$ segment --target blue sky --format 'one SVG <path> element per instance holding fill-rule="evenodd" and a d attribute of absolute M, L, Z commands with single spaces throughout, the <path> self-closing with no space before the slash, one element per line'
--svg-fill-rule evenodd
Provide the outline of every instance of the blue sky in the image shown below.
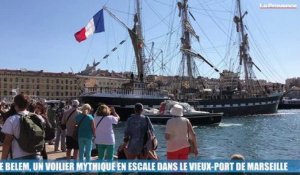
<path fill-rule="evenodd" d="M 42 70 L 50 72 L 77 72 L 83 69 L 86 64 L 93 62 L 93 60 L 100 61 L 98 68 L 119 71 L 134 71 L 134 65 L 133 54 L 127 32 L 122 26 L 106 13 L 104 15 L 106 32 L 96 34 L 81 43 L 76 42 L 73 35 L 88 23 L 92 16 L 105 5 L 128 26 L 132 26 L 133 5 L 131 0 L 35 0 L 2 0 L 0 8 L 0 51 L 1 69 L 18 69 L 25 68 L 29 70 Z M 265 72 L 263 73 L 256 72 L 257 77 L 271 81 L 284 82 L 285 78 L 300 77 L 299 67 L 300 63 L 299 55 L 300 43 L 300 1 L 296 0 L 243 0 L 243 10 L 250 12 L 245 18 L 247 27 L 253 37 L 250 41 L 251 48 L 250 52 L 256 64 Z M 178 13 L 175 0 L 142 0 L 145 42 L 149 44 L 154 41 L 154 55 L 159 55 L 156 60 L 164 58 L 164 70 L 158 60 L 152 71 L 157 74 L 177 74 L 180 55 L 174 48 L 178 47 L 180 34 Z M 224 69 L 233 63 L 225 63 L 224 58 L 226 51 L 225 45 L 228 40 L 230 26 L 232 26 L 232 13 L 234 4 L 234 0 L 190 0 L 190 10 L 197 20 L 193 24 L 196 32 L 200 37 L 200 44 L 193 40 L 194 48 L 220 69 Z M 290 3 L 297 4 L 298 8 L 293 10 L 273 9 L 263 10 L 259 8 L 259 3 Z M 216 77 L 219 76 L 203 63 L 199 63 L 200 75 Z M 172 36 L 166 34 L 172 25 L 174 29 Z M 117 46 L 122 39 L 126 40 L 125 44 Z M 111 49 L 118 46 L 117 51 L 112 53 Z M 111 55 L 106 59 L 101 59 L 107 54 Z M 152 46 L 149 46 L 146 52 L 147 54 Z M 167 44 L 175 46 L 167 48 Z M 164 54 L 159 54 L 162 49 Z"/>

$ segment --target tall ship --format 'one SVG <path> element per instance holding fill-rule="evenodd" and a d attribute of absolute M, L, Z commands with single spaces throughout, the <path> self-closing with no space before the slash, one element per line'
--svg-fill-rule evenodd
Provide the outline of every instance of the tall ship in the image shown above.
<path fill-rule="evenodd" d="M 114 107 L 121 117 L 121 120 L 126 120 L 133 112 L 134 105 L 137 103 L 142 103 L 145 108 L 152 107 L 159 107 L 160 103 L 165 100 L 169 99 L 167 91 L 161 91 L 161 90 L 149 87 L 149 83 L 145 80 L 147 64 L 144 48 L 145 45 L 142 31 L 141 11 L 140 0 L 136 0 L 135 4 L 134 25 L 132 29 L 128 27 L 110 11 L 105 7 L 102 9 L 106 12 L 127 30 L 129 34 L 134 52 L 136 64 L 137 71 L 137 75 L 131 74 L 130 79 L 127 83 L 122 84 L 122 88 L 109 88 L 95 87 L 85 88 L 84 92 L 80 96 L 80 100 L 84 103 L 89 103 L 92 107 L 96 108 L 99 104 L 103 103 L 110 106 Z M 97 63 L 92 66 L 95 66 L 99 63 Z"/>
<path fill-rule="evenodd" d="M 104 103 L 110 105 L 115 106 L 118 112 L 127 118 L 131 112 L 135 103 L 140 102 L 150 108 L 158 108 L 161 102 L 167 100 L 170 96 L 173 100 L 190 103 L 196 110 L 217 113 L 224 113 L 224 116 L 263 114 L 273 113 L 277 112 L 278 105 L 282 94 L 275 90 L 271 91 L 257 79 L 253 69 L 254 68 L 261 72 L 260 68 L 254 63 L 249 51 L 250 47 L 248 39 L 248 30 L 243 22 L 248 12 L 242 13 L 241 4 L 240 0 L 236 0 L 236 7 L 233 19 L 238 41 L 235 45 L 238 45 L 238 50 L 235 56 L 238 63 L 237 70 L 230 69 L 221 71 L 211 63 L 213 58 L 210 60 L 194 49 L 192 41 L 200 43 L 200 39 L 193 27 L 192 21 L 200 26 L 192 12 L 195 7 L 188 6 L 188 0 L 167 2 L 151 1 L 151 3 L 158 3 L 162 6 L 172 7 L 173 11 L 163 17 L 158 12 L 148 1 L 142 1 L 162 20 L 148 29 L 161 28 L 166 25 L 169 31 L 165 33 L 163 29 L 156 33 L 157 38 L 165 37 L 167 41 L 159 46 L 163 60 L 160 63 L 161 69 L 165 69 L 168 65 L 172 71 L 175 67 L 172 61 L 177 59 L 180 64 L 178 71 L 177 76 L 172 75 L 171 77 L 175 77 L 173 81 L 158 88 L 150 88 L 149 83 L 145 79 L 149 73 L 149 65 L 150 60 L 146 58 L 144 47 L 146 43 L 143 36 L 142 20 L 141 13 L 141 0 L 135 0 L 134 24 L 132 29 L 128 27 L 105 7 L 104 9 L 108 14 L 122 25 L 128 31 L 135 57 L 135 64 L 137 69 L 136 74 L 132 74 L 128 82 L 123 84 L 122 88 L 115 88 L 111 89 L 98 87 L 86 88 L 80 97 L 83 102 L 90 103 L 95 107 L 100 103 Z M 219 75 L 215 86 L 206 86 L 205 80 L 201 77 L 196 62 L 198 61 L 205 64 Z M 175 15 L 175 11 L 180 18 L 179 26 L 174 25 L 175 18 L 171 16 Z M 151 51 L 155 47 L 153 42 L 152 47 L 146 49 Z M 147 18 L 147 21 L 154 21 L 154 15 L 152 19 Z M 169 17 L 171 22 L 165 22 Z M 175 44 L 173 48 L 169 47 L 171 44 Z M 157 10 L 162 8 L 156 5 Z M 172 40 L 176 36 L 176 41 Z M 163 92 L 161 87 L 165 87 Z"/>
<path fill-rule="evenodd" d="M 239 61 L 239 69 L 237 73 L 228 70 L 224 70 L 221 72 L 199 53 L 195 53 L 192 49 L 191 42 L 191 37 L 199 38 L 192 27 L 189 19 L 189 15 L 195 20 L 193 16 L 190 13 L 188 5 L 188 0 L 184 0 L 178 4 L 182 25 L 181 49 L 182 55 L 182 66 L 181 70 L 186 71 L 185 77 L 182 72 L 183 78 L 181 79 L 185 81 L 185 86 L 183 86 L 177 91 L 175 96 L 181 101 L 187 102 L 198 110 L 213 112 L 223 112 L 225 116 L 229 116 L 276 113 L 280 99 L 282 94 L 277 91 L 271 92 L 265 87 L 262 86 L 254 74 L 253 67 L 257 68 L 257 70 L 261 71 L 259 67 L 254 62 L 249 53 L 249 46 L 248 35 L 245 28 L 244 21 L 248 11 L 242 13 L 240 0 L 236 1 L 235 15 L 233 19 L 236 26 L 236 31 L 238 35 L 239 43 L 239 49 L 238 53 Z M 197 79 L 194 76 L 194 68 L 195 66 L 194 59 L 200 59 L 211 67 L 220 74 L 218 89 L 208 89 L 203 86 L 200 90 L 195 83 Z M 241 68 L 243 68 L 244 79 L 240 79 L 241 72 Z"/>

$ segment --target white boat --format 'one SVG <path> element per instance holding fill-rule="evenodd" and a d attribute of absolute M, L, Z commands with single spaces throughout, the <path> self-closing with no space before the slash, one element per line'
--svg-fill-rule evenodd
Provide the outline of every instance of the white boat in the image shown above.
<path fill-rule="evenodd" d="M 162 102 L 159 109 L 152 108 L 144 110 L 144 115 L 148 116 L 151 120 L 152 123 L 165 124 L 166 124 L 167 120 L 168 120 L 174 117 L 170 113 L 171 108 L 176 104 L 182 105 L 183 109 L 183 113 L 184 117 L 188 118 L 193 125 L 218 125 L 221 121 L 223 114 L 224 113 L 212 113 L 203 111 L 199 111 L 195 110 L 192 106 L 187 103 L 184 103 L 176 101 L 171 100 L 167 100 L 163 102 Z"/>

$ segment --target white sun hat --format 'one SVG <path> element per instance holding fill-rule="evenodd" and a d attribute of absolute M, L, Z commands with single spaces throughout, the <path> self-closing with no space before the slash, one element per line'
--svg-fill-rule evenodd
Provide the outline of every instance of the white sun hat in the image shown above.
<path fill-rule="evenodd" d="M 170 113 L 171 115 L 176 116 L 183 116 L 183 107 L 181 105 L 177 104 L 176 104 L 171 108 Z"/>
<path fill-rule="evenodd" d="M 80 105 L 78 104 L 80 104 L 78 100 L 73 100 L 72 102 L 72 106 L 76 106 L 76 107 Z"/>

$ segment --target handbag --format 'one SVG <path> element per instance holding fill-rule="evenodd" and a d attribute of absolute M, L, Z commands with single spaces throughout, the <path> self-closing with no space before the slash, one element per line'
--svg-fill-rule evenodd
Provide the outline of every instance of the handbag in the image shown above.
<path fill-rule="evenodd" d="M 78 136 L 79 128 L 81 123 L 85 117 L 84 115 L 79 122 L 80 123 L 76 124 L 73 132 L 72 137 L 74 140 L 78 140 Z"/>
<path fill-rule="evenodd" d="M 150 127 L 149 119 L 150 120 L 147 116 L 146 118 L 147 124 L 147 132 L 145 134 L 144 141 L 145 145 L 144 143 L 144 149 L 147 149 L 143 152 L 148 152 L 149 150 L 152 151 L 157 149 L 158 145 L 158 141 L 154 133 L 153 134 L 153 130 Z"/>
<path fill-rule="evenodd" d="M 67 119 L 65 124 L 62 124 L 60 125 L 62 130 L 65 130 L 66 128 L 66 124 L 71 116 L 76 110 L 76 109 L 72 111 L 69 115 Z"/>
<path fill-rule="evenodd" d="M 189 137 L 189 129 L 190 131 L 189 127 L 190 129 L 189 124 L 187 120 L 187 127 L 188 141 L 190 146 L 189 149 L 189 153 L 192 154 L 190 153 L 195 153 L 197 148 L 196 149 L 195 143 L 192 138 Z"/>

